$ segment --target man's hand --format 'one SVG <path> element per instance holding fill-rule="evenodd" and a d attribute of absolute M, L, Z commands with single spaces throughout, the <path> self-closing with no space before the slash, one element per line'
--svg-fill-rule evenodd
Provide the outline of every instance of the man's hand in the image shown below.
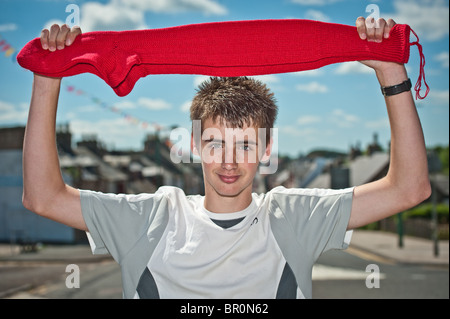
<path fill-rule="evenodd" d="M 61 50 L 65 48 L 65 46 L 71 46 L 77 36 L 82 33 L 80 27 L 75 26 L 70 29 L 65 23 L 61 26 L 54 24 L 50 28 L 50 30 L 44 28 L 41 32 L 40 38 L 41 44 L 43 49 L 53 52 L 57 50 Z M 58 87 L 61 80 L 60 76 L 55 78 L 44 76 L 34 73 L 35 82 L 41 81 L 39 82 L 49 83 L 54 82 Z"/>
<path fill-rule="evenodd" d="M 356 25 L 357 31 L 361 40 L 372 42 L 380 43 L 384 40 L 388 39 L 391 29 L 395 26 L 396 22 L 392 19 L 384 20 L 386 19 L 381 18 L 375 21 L 373 18 L 369 18 L 359 17 L 356 21 Z M 400 83 L 407 79 L 407 74 L 404 65 L 400 63 L 371 60 L 359 61 L 365 65 L 374 69 L 375 71 L 381 86 L 388 86 Z"/>
<path fill-rule="evenodd" d="M 382 18 L 376 20 L 372 18 L 365 19 L 364 17 L 360 17 L 356 20 L 356 24 L 357 30 L 359 35 L 362 40 L 366 40 L 370 42 L 374 42 L 381 43 L 384 39 L 388 39 L 390 31 L 396 23 L 394 20 L 390 19 L 386 20 Z"/>
<path fill-rule="evenodd" d="M 65 46 L 71 46 L 77 36 L 82 33 L 80 27 L 76 26 L 69 28 L 65 23 L 61 26 L 57 25 L 58 24 L 53 24 L 50 28 L 50 30 L 44 28 L 41 32 L 40 41 L 41 39 L 42 48 L 53 52 L 57 50 L 61 50 L 65 48 Z"/>

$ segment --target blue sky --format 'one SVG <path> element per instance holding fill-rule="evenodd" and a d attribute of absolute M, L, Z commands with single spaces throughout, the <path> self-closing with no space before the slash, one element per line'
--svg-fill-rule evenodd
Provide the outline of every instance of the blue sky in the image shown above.
<path fill-rule="evenodd" d="M 445 0 L 279 0 L 275 1 L 257 0 L 137 0 L 68 1 L 62 0 L 0 0 L 0 37 L 17 52 L 30 40 L 38 36 L 42 28 L 54 22 L 63 23 L 70 14 L 65 8 L 70 4 L 76 4 L 80 10 L 80 23 L 84 32 L 99 30 L 122 30 L 167 27 L 195 23 L 236 20 L 297 18 L 353 25 L 357 16 L 368 16 L 367 7 L 372 4 L 378 7 L 383 18 L 393 17 L 398 23 L 408 23 L 419 35 L 426 59 L 425 74 L 432 91 L 425 100 L 416 102 L 424 130 L 427 146 L 448 145 L 449 130 L 449 2 Z M 333 64 L 311 72 L 276 74 L 260 77 L 274 92 L 279 106 L 279 115 L 277 120 L 279 153 L 295 156 L 319 148 L 346 151 L 358 142 L 364 149 L 372 140 L 373 133 L 377 133 L 382 147 L 387 148 L 390 133 L 384 101 L 373 71 L 357 63 Z M 77 141 L 84 134 L 94 134 L 109 147 L 139 149 L 146 134 L 154 132 L 154 125 L 144 126 L 125 118 L 126 114 L 137 120 L 165 126 L 176 125 L 190 129 L 190 122 L 187 110 L 196 88 L 204 77 L 195 75 L 152 75 L 138 81 L 133 91 L 125 97 L 120 98 L 99 78 L 89 73 L 63 79 L 57 123 L 69 123 Z M 0 51 L 0 127 L 25 125 L 31 92 L 32 75 Z M 419 73 L 419 56 L 416 47 L 412 47 L 410 60 L 407 66 L 412 82 L 416 83 Z M 67 90 L 68 85 L 91 95 L 79 95 Z M 110 111 L 113 106 L 123 113 Z M 110 108 L 100 107 L 99 100 Z M 95 103 L 92 96 L 98 99 Z"/>

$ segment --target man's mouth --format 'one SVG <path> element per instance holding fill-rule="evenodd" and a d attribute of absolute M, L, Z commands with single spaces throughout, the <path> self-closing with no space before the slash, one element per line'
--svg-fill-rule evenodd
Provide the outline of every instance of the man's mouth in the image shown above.
<path fill-rule="evenodd" d="M 239 178 L 241 176 L 237 175 L 231 175 L 233 176 L 228 175 L 224 175 L 218 174 L 218 175 L 222 182 L 229 184 L 236 182 Z"/>

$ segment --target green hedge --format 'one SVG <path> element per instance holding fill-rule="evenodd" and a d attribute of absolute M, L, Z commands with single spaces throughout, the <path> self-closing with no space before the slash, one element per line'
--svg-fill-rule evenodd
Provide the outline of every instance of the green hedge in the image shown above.
<path fill-rule="evenodd" d="M 432 203 L 425 203 L 404 212 L 403 218 L 432 218 Z M 438 218 L 438 222 L 444 224 L 449 222 L 449 206 L 446 204 L 436 204 L 436 210 Z"/>

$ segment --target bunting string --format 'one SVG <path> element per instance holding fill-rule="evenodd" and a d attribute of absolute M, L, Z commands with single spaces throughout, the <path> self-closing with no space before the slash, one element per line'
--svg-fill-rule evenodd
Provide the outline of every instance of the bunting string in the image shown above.
<path fill-rule="evenodd" d="M 10 57 L 13 63 L 16 63 L 16 58 L 18 51 L 13 47 L 3 38 L 1 34 L 0 35 L 0 52 L 2 52 L 3 53 L 5 57 L 9 58 Z"/>
<path fill-rule="evenodd" d="M 104 109 L 121 116 L 123 118 L 128 122 L 144 129 L 153 128 L 157 131 L 161 131 L 166 128 L 155 122 L 150 122 L 142 120 L 132 115 L 125 112 L 116 106 L 112 106 L 104 102 L 97 97 L 92 95 L 85 91 L 77 88 L 71 84 L 66 84 L 66 91 L 72 94 L 79 96 L 85 96 L 91 100 L 94 103 Z"/>

